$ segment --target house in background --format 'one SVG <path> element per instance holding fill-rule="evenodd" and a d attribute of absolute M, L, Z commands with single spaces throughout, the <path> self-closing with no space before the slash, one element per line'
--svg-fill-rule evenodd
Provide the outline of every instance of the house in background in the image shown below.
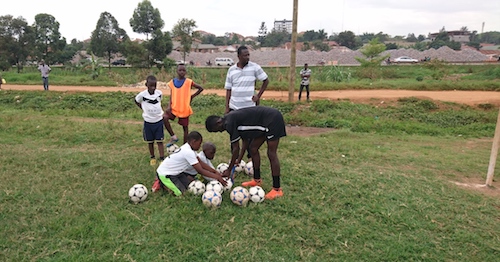
<path fill-rule="evenodd" d="M 466 43 L 470 42 L 470 32 L 466 31 L 458 30 L 454 30 L 456 31 L 447 31 L 447 33 L 451 41 L 453 41 L 461 43 Z M 438 33 L 431 33 L 428 35 L 428 39 L 429 39 L 432 41 L 434 41 L 439 34 L 441 32 L 436 32 Z"/>

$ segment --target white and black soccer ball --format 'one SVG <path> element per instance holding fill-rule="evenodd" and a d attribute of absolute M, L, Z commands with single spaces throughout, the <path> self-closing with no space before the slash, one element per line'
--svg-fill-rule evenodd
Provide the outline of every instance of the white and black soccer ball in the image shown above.
<path fill-rule="evenodd" d="M 202 202 L 206 207 L 211 208 L 216 208 L 220 206 L 222 201 L 222 195 L 219 193 L 215 191 L 211 190 L 207 191 L 205 191 L 202 196 Z"/>
<path fill-rule="evenodd" d="M 230 196 L 231 201 L 235 204 L 239 206 L 246 206 L 249 200 L 249 193 L 247 189 L 241 186 L 237 186 L 231 191 Z"/>
<path fill-rule="evenodd" d="M 206 186 L 206 191 L 210 191 L 211 190 L 215 191 L 220 194 L 222 194 L 224 190 L 224 188 L 221 183 L 216 180 L 211 180 L 213 181 L 209 181 Z"/>
<path fill-rule="evenodd" d="M 216 170 L 221 174 L 226 170 L 230 167 L 229 166 L 227 163 L 221 163 L 217 166 Z"/>
<path fill-rule="evenodd" d="M 179 149 L 179 146 L 175 144 L 174 144 L 170 145 L 170 146 L 165 149 L 167 149 L 167 153 L 169 154 L 173 154 L 175 152 Z"/>
<path fill-rule="evenodd" d="M 142 202 L 146 200 L 148 195 L 148 191 L 146 187 L 144 185 L 140 184 L 136 184 L 130 188 L 129 191 L 129 198 L 131 202 L 136 204 Z"/>
<path fill-rule="evenodd" d="M 246 165 L 245 161 L 241 160 L 241 162 L 237 165 L 235 165 L 235 172 L 244 172 L 245 165 Z"/>
<path fill-rule="evenodd" d="M 249 197 L 252 202 L 257 203 L 263 202 L 265 198 L 265 191 L 259 186 L 253 186 L 255 187 L 251 187 L 248 191 L 249 191 Z"/>
<path fill-rule="evenodd" d="M 227 185 L 223 187 L 224 192 L 231 190 L 231 189 L 233 185 L 233 183 L 229 177 L 225 177 L 223 178 L 227 183 Z"/>
<path fill-rule="evenodd" d="M 253 163 L 251 161 L 247 163 L 246 164 L 244 168 L 244 171 L 248 176 L 253 177 L 254 171 L 253 167 Z"/>
<path fill-rule="evenodd" d="M 205 184 L 202 182 L 198 180 L 193 180 L 188 186 L 188 192 L 189 192 L 195 195 L 200 195 L 204 193 L 205 191 Z"/>

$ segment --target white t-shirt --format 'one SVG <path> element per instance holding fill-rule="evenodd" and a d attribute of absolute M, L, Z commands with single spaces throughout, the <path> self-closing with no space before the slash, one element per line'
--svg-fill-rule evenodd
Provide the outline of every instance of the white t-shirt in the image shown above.
<path fill-rule="evenodd" d="M 157 123 L 163 119 L 163 112 L 161 104 L 162 96 L 162 92 L 156 89 L 153 95 L 149 94 L 148 90 L 141 91 L 135 98 L 136 103 L 140 103 L 143 111 L 142 115 L 144 120 L 149 123 Z"/>
<path fill-rule="evenodd" d="M 199 162 L 196 156 L 197 156 L 196 152 L 194 151 L 188 143 L 186 143 L 183 145 L 173 153 L 166 157 L 164 161 L 160 164 L 157 170 L 158 175 L 163 176 L 177 176 L 183 172 L 185 172 L 191 167 Z"/>

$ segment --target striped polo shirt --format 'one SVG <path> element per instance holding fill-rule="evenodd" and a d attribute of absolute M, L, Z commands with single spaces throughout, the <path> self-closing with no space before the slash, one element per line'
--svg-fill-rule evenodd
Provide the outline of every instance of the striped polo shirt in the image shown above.
<path fill-rule="evenodd" d="M 252 101 L 252 98 L 255 93 L 255 84 L 256 80 L 264 81 L 268 78 L 267 74 L 263 70 L 258 64 L 249 61 L 247 65 L 243 69 L 239 68 L 236 64 L 230 67 L 227 74 L 225 85 L 225 90 L 231 90 L 231 97 L 229 103 L 229 108 L 235 110 L 248 107 L 255 106 L 255 102 Z"/>

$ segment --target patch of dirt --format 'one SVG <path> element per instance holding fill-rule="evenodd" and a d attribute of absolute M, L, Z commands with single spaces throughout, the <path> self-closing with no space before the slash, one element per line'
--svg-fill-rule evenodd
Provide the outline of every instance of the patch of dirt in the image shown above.
<path fill-rule="evenodd" d="M 486 186 L 485 181 L 486 180 L 473 179 L 467 178 L 463 178 L 462 177 L 461 182 L 453 181 L 449 181 L 452 183 L 466 190 L 470 190 L 475 192 L 479 192 L 484 195 L 492 197 L 500 197 L 500 189 L 496 186 L 498 186 L 498 182 L 493 181 L 492 186 L 493 187 Z M 486 174 L 485 177 L 486 179 Z"/>
<path fill-rule="evenodd" d="M 332 91 L 313 91 L 309 94 L 311 99 L 347 100 L 358 103 L 373 103 L 374 99 L 378 99 L 380 103 L 385 103 L 405 97 L 416 97 L 421 99 L 425 99 L 457 103 L 475 106 L 482 104 L 491 104 L 496 106 L 500 106 L 500 92 L 490 91 L 427 91 L 405 90 L 334 90 Z M 124 92 L 139 92 L 145 88 L 142 82 L 134 85 L 121 87 L 101 87 L 79 86 L 50 86 L 50 91 L 71 92 L 115 92 L 119 91 Z M 275 91 L 267 90 L 261 99 L 271 99 L 284 101 L 288 101 L 288 91 Z M 43 90 L 43 86 L 25 85 L 16 85 L 4 84 L 1 89 L 10 90 Z M 225 90 L 221 89 L 205 89 L 202 94 L 213 94 L 225 96 Z M 161 85 L 159 89 L 166 91 L 168 87 Z M 294 94 L 294 100 L 297 101 L 297 91 Z"/>

